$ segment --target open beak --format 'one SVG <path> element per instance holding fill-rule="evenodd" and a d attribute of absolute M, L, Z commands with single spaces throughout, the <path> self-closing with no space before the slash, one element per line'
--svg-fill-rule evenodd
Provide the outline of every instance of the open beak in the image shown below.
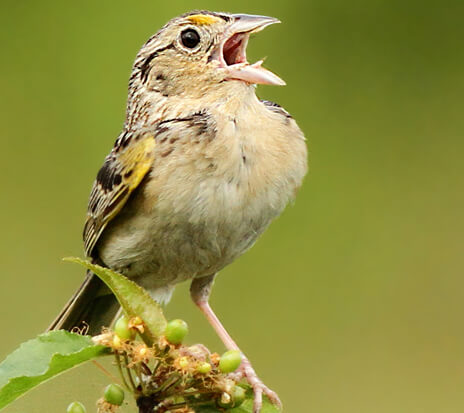
<path fill-rule="evenodd" d="M 241 80 L 251 84 L 285 85 L 285 82 L 275 74 L 262 67 L 263 60 L 261 60 L 253 64 L 248 63 L 246 57 L 246 48 L 250 35 L 257 32 L 274 23 L 281 23 L 278 19 L 264 16 L 240 14 L 234 14 L 234 21 L 229 27 L 225 33 L 224 38 L 215 54 L 214 58 L 218 60 L 220 69 L 226 71 L 226 79 L 232 79 Z"/>

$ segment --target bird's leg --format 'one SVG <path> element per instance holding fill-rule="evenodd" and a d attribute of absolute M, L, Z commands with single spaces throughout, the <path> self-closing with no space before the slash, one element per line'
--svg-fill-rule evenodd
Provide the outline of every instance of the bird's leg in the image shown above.
<path fill-rule="evenodd" d="M 212 286 L 214 282 L 215 275 L 210 276 L 193 279 L 190 289 L 191 296 L 194 302 L 203 313 L 218 335 L 228 350 L 237 350 L 241 352 L 242 356 L 242 361 L 239 372 L 235 378 L 240 379 L 244 377 L 251 386 L 254 393 L 254 400 L 253 413 L 259 413 L 262 405 L 262 397 L 263 393 L 275 404 L 280 408 L 283 406 L 277 394 L 264 385 L 257 375 L 250 362 L 243 353 L 224 327 L 212 309 L 209 304 L 209 298 Z"/>

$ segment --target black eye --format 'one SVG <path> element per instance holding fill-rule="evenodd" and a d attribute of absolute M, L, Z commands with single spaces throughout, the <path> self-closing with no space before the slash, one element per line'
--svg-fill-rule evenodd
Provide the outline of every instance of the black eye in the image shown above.
<path fill-rule="evenodd" d="M 185 29 L 181 34 L 181 40 L 183 45 L 188 48 L 193 48 L 197 46 L 200 41 L 200 37 L 198 33 L 198 32 L 193 29 Z"/>

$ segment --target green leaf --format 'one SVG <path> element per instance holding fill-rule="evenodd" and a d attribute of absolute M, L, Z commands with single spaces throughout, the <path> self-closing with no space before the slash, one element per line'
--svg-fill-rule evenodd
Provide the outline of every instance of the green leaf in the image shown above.
<path fill-rule="evenodd" d="M 247 395 L 245 401 L 238 407 L 231 409 L 227 410 L 228 413 L 253 413 L 253 394 L 252 390 L 248 386 Z M 266 396 L 263 396 L 263 404 L 260 413 L 279 413 L 282 411 L 272 404 Z M 195 407 L 195 413 L 220 413 L 225 411 L 221 410 L 212 406 L 205 406 L 201 407 Z"/>
<path fill-rule="evenodd" d="M 236 408 L 229 410 L 230 413 L 253 413 L 253 398 L 248 398 L 247 396 L 247 398 L 242 405 Z M 280 410 L 275 406 L 265 397 L 263 397 L 263 405 L 261 410 L 260 413 L 280 413 Z"/>
<path fill-rule="evenodd" d="M 93 342 L 90 336 L 84 336 L 64 331 L 53 331 L 41 335 L 24 343 L 0 364 L 0 410 L 4 407 L 37 385 L 71 368 L 91 359 L 107 354 L 108 349 Z"/>
<path fill-rule="evenodd" d="M 133 317 L 138 316 L 143 320 L 145 329 L 142 337 L 146 344 L 152 346 L 156 339 L 164 333 L 167 323 L 160 306 L 151 297 L 146 291 L 135 283 L 124 276 L 109 269 L 91 263 L 79 258 L 71 257 L 63 259 L 66 261 L 77 263 L 82 265 L 94 273 L 109 287 L 116 297 L 128 317 Z"/>

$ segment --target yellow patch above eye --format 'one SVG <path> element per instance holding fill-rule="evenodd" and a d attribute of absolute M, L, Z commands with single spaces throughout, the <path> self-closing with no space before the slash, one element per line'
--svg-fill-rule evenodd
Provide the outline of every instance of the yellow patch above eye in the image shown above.
<path fill-rule="evenodd" d="M 202 25 L 207 25 L 219 22 L 222 20 L 220 18 L 212 15 L 196 14 L 198 15 L 192 15 L 187 17 L 188 20 L 195 24 Z"/>

